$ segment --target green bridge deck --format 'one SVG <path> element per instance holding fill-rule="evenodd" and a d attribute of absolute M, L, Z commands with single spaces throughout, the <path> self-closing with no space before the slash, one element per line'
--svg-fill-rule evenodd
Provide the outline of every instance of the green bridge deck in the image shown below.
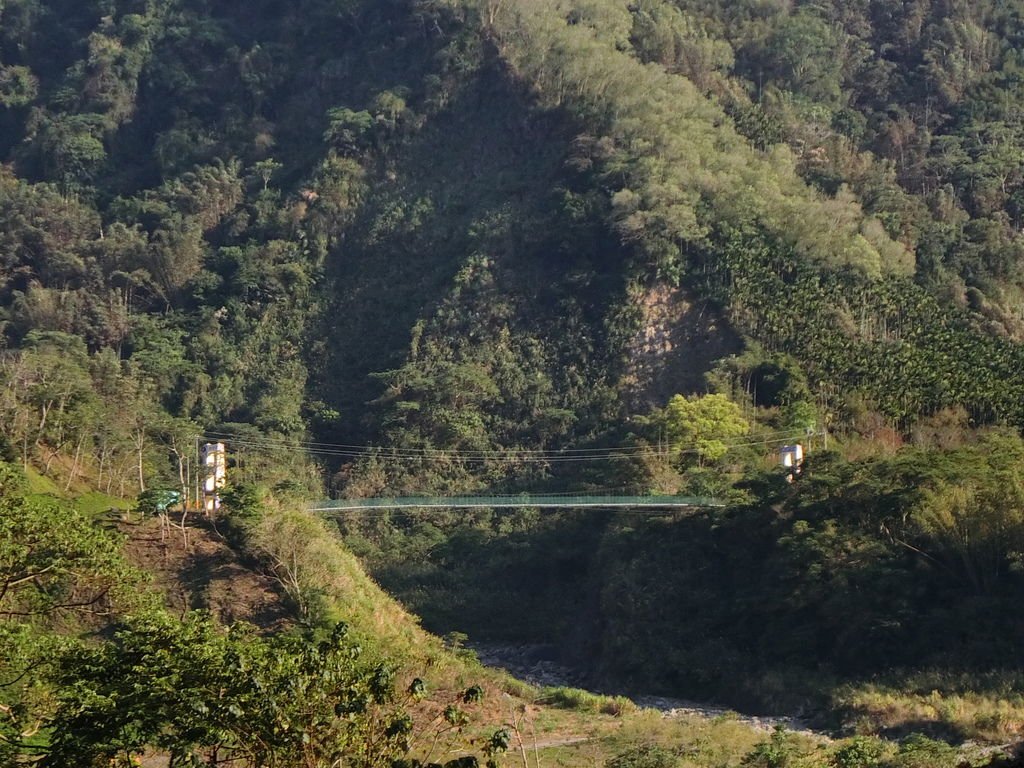
<path fill-rule="evenodd" d="M 410 497 L 353 499 L 342 499 L 319 502 L 310 507 L 311 511 L 324 512 L 355 510 L 383 510 L 405 508 L 443 508 L 447 509 L 462 508 L 520 508 L 525 507 L 548 508 L 627 508 L 650 509 L 703 508 L 724 507 L 725 503 L 714 498 L 673 496 L 612 496 L 590 495 L 541 495 L 523 494 L 499 496 Z"/>

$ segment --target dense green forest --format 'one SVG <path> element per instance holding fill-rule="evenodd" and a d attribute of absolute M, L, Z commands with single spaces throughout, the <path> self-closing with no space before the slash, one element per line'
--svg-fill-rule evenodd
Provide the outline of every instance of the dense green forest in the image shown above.
<path fill-rule="evenodd" d="M 0 460 L 60 495 L 97 491 L 119 499 L 173 487 L 194 504 L 199 440 L 226 441 L 236 501 L 259 488 L 287 498 L 602 490 L 717 496 L 726 508 L 678 517 L 539 511 L 344 516 L 338 530 L 379 579 L 437 631 L 557 644 L 605 686 L 713 697 L 748 706 L 812 706 L 855 718 L 858 700 L 841 692 L 868 681 L 906 691 L 1021 697 L 1024 478 L 1024 4 L 1015 1 L 523 0 L 0 0 Z M 77 696 L 134 646 L 193 638 L 213 658 L 250 653 L 254 670 L 277 654 L 303 669 L 340 663 L 344 638 L 311 660 L 310 640 L 257 641 L 150 617 L 121 627 L 114 645 L 66 651 L 66 675 L 89 672 Z M 0 589 L 0 651 L 102 630 L 88 620 L 34 622 Z M 78 519 L 72 555 L 90 562 L 87 581 L 131 583 L 110 541 Z M 1000 712 L 947 718 L 941 736 L 1018 737 L 1024 720 Z M 12 538 L 56 535 L 34 497 L 11 480 L 2 487 L 11 518 L 32 509 Z M 810 450 L 803 472 L 787 479 L 776 467 L 778 445 L 799 440 Z M 372 685 L 372 670 L 344 668 L 351 686 Z M 391 708 L 390 680 L 370 695 Z M 0 730 L 11 700 L 0 686 Z"/>
<path fill-rule="evenodd" d="M 167 458 L 203 430 L 274 445 L 311 437 L 334 444 L 477 451 L 622 443 L 624 429 L 657 406 L 628 375 L 638 339 L 655 321 L 643 314 L 644 298 L 659 285 L 674 286 L 747 347 L 741 366 L 726 361 L 729 395 L 766 410 L 799 396 L 831 430 L 863 432 L 866 413 L 906 436 L 921 419 L 948 408 L 966 411 L 969 423 L 1021 425 L 1016 200 L 1020 164 L 1014 130 L 1015 15 L 1003 6 L 742 5 L 578 3 L 304 3 L 285 10 L 224 5 L 6 3 L 2 13 L 3 288 L 8 453 L 52 464 L 58 454 L 80 457 L 72 470 L 121 493 L 179 472 Z M 334 484 L 358 494 L 382 487 L 514 486 L 526 470 L 506 462 L 438 468 L 379 463 L 349 468 Z M 777 364 L 800 373 L 801 391 L 756 395 L 756 379 Z M 697 369 L 676 392 L 706 391 Z"/>

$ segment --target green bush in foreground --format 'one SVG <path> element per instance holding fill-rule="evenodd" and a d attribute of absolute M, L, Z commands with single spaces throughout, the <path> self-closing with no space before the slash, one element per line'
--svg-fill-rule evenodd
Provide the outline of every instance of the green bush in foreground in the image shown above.
<path fill-rule="evenodd" d="M 57 678 L 59 705 L 50 724 L 53 736 L 44 764 L 51 766 L 133 766 L 145 752 L 169 753 L 171 766 L 232 764 L 239 766 L 349 766 L 353 768 L 384 768 L 406 758 L 419 737 L 454 733 L 469 721 L 462 707 L 479 702 L 484 692 L 476 685 L 464 692 L 427 729 L 417 729 L 404 705 L 424 698 L 423 683 L 415 679 L 403 697 L 396 693 L 393 669 L 384 664 L 369 665 L 361 660 L 361 648 L 348 637 L 347 625 L 339 624 L 322 640 L 287 637 L 260 638 L 250 626 L 238 625 L 225 632 L 206 617 L 195 614 L 182 621 L 157 613 L 131 620 L 110 644 L 72 650 L 61 659 Z"/>

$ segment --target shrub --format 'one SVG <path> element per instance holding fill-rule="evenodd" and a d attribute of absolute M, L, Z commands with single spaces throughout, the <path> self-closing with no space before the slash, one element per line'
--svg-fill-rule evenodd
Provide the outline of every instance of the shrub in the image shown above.
<path fill-rule="evenodd" d="M 883 744 L 876 739 L 865 737 L 855 737 L 848 743 L 840 747 L 833 756 L 832 761 L 836 768 L 871 768 L 879 765 L 885 751 Z"/>
<path fill-rule="evenodd" d="M 767 741 L 762 742 L 743 758 L 741 765 L 751 768 L 787 768 L 792 765 L 797 752 L 797 747 L 793 742 L 791 734 L 782 726 L 778 726 Z"/>
<path fill-rule="evenodd" d="M 630 748 L 612 758 L 607 764 L 607 768 L 676 768 L 681 765 L 680 759 L 675 753 L 655 745 L 639 745 Z"/>
<path fill-rule="evenodd" d="M 958 763 L 958 750 L 943 742 L 937 741 L 918 734 L 912 734 L 900 746 L 896 756 L 890 764 L 895 768 L 954 768 Z"/>

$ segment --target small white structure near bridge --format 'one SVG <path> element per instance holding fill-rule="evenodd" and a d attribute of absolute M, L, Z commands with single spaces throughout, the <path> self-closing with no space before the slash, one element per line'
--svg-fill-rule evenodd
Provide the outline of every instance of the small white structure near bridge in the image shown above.
<path fill-rule="evenodd" d="M 203 444 L 200 453 L 200 462 L 204 472 L 203 491 L 203 508 L 208 515 L 218 510 L 221 502 L 218 492 L 226 485 L 226 473 L 227 465 L 225 444 L 220 442 Z"/>
<path fill-rule="evenodd" d="M 791 482 L 795 475 L 800 473 L 804 457 L 804 452 L 801 444 L 783 445 L 779 453 L 781 466 L 786 469 Z"/>

